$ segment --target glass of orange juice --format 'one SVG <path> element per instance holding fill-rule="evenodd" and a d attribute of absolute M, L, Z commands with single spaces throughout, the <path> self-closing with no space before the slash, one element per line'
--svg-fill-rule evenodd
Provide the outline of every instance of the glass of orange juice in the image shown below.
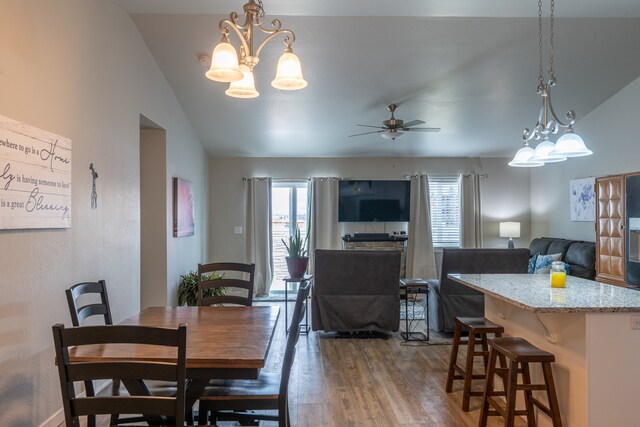
<path fill-rule="evenodd" d="M 556 288 L 566 288 L 566 271 L 564 267 L 564 263 L 560 261 L 552 261 L 552 267 L 550 271 L 550 283 L 551 287 Z"/>

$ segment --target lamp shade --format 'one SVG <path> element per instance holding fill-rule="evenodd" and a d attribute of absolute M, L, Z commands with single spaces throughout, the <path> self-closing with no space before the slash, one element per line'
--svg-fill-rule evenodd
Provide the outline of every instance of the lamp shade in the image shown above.
<path fill-rule="evenodd" d="M 381 136 L 386 139 L 394 140 L 404 135 L 404 132 L 400 131 L 396 129 L 389 129 L 381 133 Z"/>
<path fill-rule="evenodd" d="M 255 98 L 259 96 L 259 92 L 255 88 L 254 78 L 253 73 L 246 65 L 242 64 L 240 67 L 243 77 L 240 81 L 231 82 L 229 88 L 225 92 L 225 94 L 231 97 L 240 98 Z"/>
<path fill-rule="evenodd" d="M 544 166 L 544 162 L 535 162 L 530 160 L 534 153 L 534 149 L 527 144 L 525 146 L 518 150 L 512 161 L 508 163 L 509 166 L 516 167 L 537 167 Z"/>
<path fill-rule="evenodd" d="M 582 138 L 574 132 L 569 130 L 558 139 L 552 152 L 553 155 L 558 155 L 566 157 L 579 157 L 593 154 L 593 152 L 587 148 Z"/>
<path fill-rule="evenodd" d="M 212 80 L 220 82 L 230 82 L 242 80 L 243 75 L 239 68 L 237 53 L 235 49 L 230 43 L 223 41 L 218 44 L 214 49 L 212 56 L 210 69 L 205 73 L 206 77 Z"/>
<path fill-rule="evenodd" d="M 533 156 L 528 161 L 550 163 L 566 161 L 567 157 L 562 156 L 551 153 L 555 149 L 555 144 L 551 141 L 545 137 L 535 148 Z"/>
<path fill-rule="evenodd" d="M 503 238 L 520 238 L 520 222 L 499 222 L 499 236 Z"/>
<path fill-rule="evenodd" d="M 279 59 L 275 78 L 271 84 L 275 88 L 283 90 L 297 90 L 306 87 L 308 83 L 304 80 L 299 59 L 292 51 L 290 47 L 288 47 Z"/>

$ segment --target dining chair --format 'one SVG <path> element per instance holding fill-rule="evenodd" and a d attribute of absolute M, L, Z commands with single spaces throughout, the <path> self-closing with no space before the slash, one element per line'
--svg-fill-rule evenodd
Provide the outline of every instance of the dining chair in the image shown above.
<path fill-rule="evenodd" d="M 290 332 L 288 336 L 280 374 L 261 372 L 257 380 L 213 380 L 200 397 L 199 416 L 200 424 L 206 424 L 208 417 L 213 424 L 219 420 L 233 419 L 239 421 L 269 420 L 278 422 L 279 427 L 287 427 L 291 425 L 290 421 L 288 403 L 288 385 L 301 328 L 300 324 L 304 316 L 306 308 L 305 302 L 308 297 L 310 289 L 309 282 L 299 288 L 291 321 Z M 277 415 L 256 414 L 252 412 L 245 412 L 254 410 L 277 410 Z"/>
<path fill-rule="evenodd" d="M 198 264 L 198 306 L 205 306 L 215 304 L 234 304 L 248 306 L 252 306 L 255 269 L 255 264 L 236 263 L 228 262 L 216 263 Z M 242 295 L 228 294 L 229 289 L 238 289 L 247 295 Z M 225 295 L 214 295 L 212 290 L 223 288 L 226 290 Z M 203 275 L 212 275 L 213 279 L 203 280 Z"/>
<path fill-rule="evenodd" d="M 76 284 L 66 290 L 66 295 L 72 322 L 73 326 L 81 326 L 85 319 L 92 316 L 103 316 L 105 326 L 113 324 L 108 297 L 105 280 L 101 280 L 97 282 L 85 282 Z M 81 306 L 77 300 L 82 296 L 92 294 L 100 297 L 100 303 L 92 302 L 88 302 Z"/>
<path fill-rule="evenodd" d="M 106 325 L 66 328 L 61 324 L 56 324 L 52 328 L 65 417 L 65 426 L 70 427 L 80 427 L 80 416 L 89 418 L 104 414 L 142 414 L 149 423 L 164 425 L 183 426 L 185 416 L 186 336 L 186 324 L 180 324 L 177 329 L 124 325 Z M 176 349 L 177 360 L 173 362 L 136 362 L 124 360 L 71 362 L 69 348 L 98 344 L 141 344 L 155 346 L 172 347 Z M 138 383 L 146 379 L 170 381 L 175 384 L 175 394 L 171 396 L 143 395 L 100 396 L 76 395 L 74 383 L 107 379 Z"/>

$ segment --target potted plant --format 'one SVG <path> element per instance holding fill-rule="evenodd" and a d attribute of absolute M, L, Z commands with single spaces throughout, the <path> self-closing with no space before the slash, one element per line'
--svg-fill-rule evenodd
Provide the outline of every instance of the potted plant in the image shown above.
<path fill-rule="evenodd" d="M 289 237 L 289 241 L 288 243 L 283 239 L 281 239 L 289 255 L 285 258 L 289 274 L 293 278 L 299 278 L 303 277 L 308 265 L 307 246 L 307 236 L 302 240 L 299 228 L 296 228 L 295 233 Z"/>
<path fill-rule="evenodd" d="M 190 271 L 189 273 L 180 276 L 181 278 L 178 290 L 178 304 L 181 306 L 185 305 L 190 306 L 197 306 L 198 302 L 198 277 L 196 272 Z M 205 291 L 207 297 L 216 296 L 220 296 L 226 294 L 226 288 L 213 288 Z M 224 278 L 224 273 L 220 274 L 213 272 L 214 273 L 203 274 L 203 279 L 204 281 L 221 279 Z"/>

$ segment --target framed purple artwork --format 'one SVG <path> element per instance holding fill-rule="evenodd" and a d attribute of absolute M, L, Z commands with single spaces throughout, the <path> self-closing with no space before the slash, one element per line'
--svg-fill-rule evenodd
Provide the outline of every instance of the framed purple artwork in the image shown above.
<path fill-rule="evenodd" d="M 194 203 L 192 186 L 191 182 L 174 176 L 173 181 L 173 237 L 180 237 L 194 235 L 194 230 L 195 226 L 194 219 Z"/>

